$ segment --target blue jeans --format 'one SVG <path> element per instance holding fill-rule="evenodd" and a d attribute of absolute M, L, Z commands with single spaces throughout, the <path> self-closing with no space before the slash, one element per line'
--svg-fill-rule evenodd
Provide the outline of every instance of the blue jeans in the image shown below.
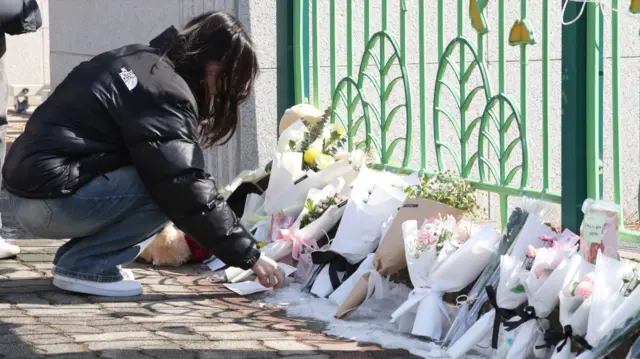
<path fill-rule="evenodd" d="M 53 239 L 72 238 L 58 250 L 55 256 L 53 273 L 67 277 L 97 282 L 115 282 L 123 279 L 118 266 L 133 261 L 152 240 L 161 231 L 169 224 L 169 220 L 150 197 L 134 167 L 125 167 L 96 178 L 69 197 L 42 200 L 22 198 L 11 194 L 8 202 L 18 221 L 26 230 L 38 237 Z"/>

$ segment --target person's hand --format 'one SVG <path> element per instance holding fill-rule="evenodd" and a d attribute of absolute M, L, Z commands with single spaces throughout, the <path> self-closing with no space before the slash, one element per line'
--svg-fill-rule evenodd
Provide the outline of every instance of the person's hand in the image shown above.
<path fill-rule="evenodd" d="M 273 287 L 277 289 L 283 287 L 285 283 L 285 273 L 279 267 L 277 263 L 271 259 L 263 255 L 258 260 L 252 268 L 253 272 L 257 275 L 260 284 L 267 288 Z"/>

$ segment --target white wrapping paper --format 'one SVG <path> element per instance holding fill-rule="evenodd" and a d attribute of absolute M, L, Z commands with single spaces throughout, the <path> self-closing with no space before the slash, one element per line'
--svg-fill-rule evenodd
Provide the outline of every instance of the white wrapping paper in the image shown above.
<path fill-rule="evenodd" d="M 546 318 L 556 306 L 558 302 L 558 293 L 562 290 L 562 286 L 570 268 L 569 263 L 569 259 L 576 252 L 555 250 L 550 248 L 539 248 L 537 252 L 531 271 L 524 273 L 521 278 L 521 282 L 524 286 L 528 299 L 528 305 L 534 308 L 537 318 Z M 522 325 L 507 356 L 507 359 L 514 359 L 521 358 L 532 350 L 533 346 L 539 334 L 544 332 L 544 329 L 540 327 L 538 321 L 534 320 L 530 320 Z M 537 269 L 551 264 L 561 261 L 547 277 L 538 277 L 536 273 Z"/>
<path fill-rule="evenodd" d="M 365 260 L 361 264 L 356 272 L 340 285 L 328 298 L 339 306 L 343 304 L 358 282 L 364 275 L 368 275 L 368 289 L 366 299 L 374 295 L 378 299 L 383 299 L 388 288 L 388 281 L 381 277 L 375 270 L 373 263 L 374 254 L 369 254 Z"/>
<path fill-rule="evenodd" d="M 446 259 L 440 261 L 436 259 L 436 267 L 428 279 L 428 286 L 415 288 L 405 303 L 398 308 L 392 315 L 392 322 L 397 321 L 413 307 L 418 306 L 412 330 L 413 335 L 429 337 L 435 340 L 441 339 L 444 323 L 444 318 L 447 314 L 447 310 L 443 301 L 442 296 L 447 292 L 453 292 L 461 290 L 475 279 L 489 262 L 497 249 L 497 245 L 500 239 L 500 235 L 491 225 L 487 225 L 474 235 L 457 250 L 450 254 L 446 254 Z"/>
<path fill-rule="evenodd" d="M 600 341 L 606 333 L 603 330 L 603 325 L 608 319 L 612 317 L 616 309 L 623 302 L 623 297 L 619 292 L 623 282 L 620 274 L 623 264 L 616 260 L 608 257 L 599 252 L 597 256 L 595 268 L 595 276 L 593 289 L 591 307 L 589 314 L 586 339 L 590 345 L 595 347 Z"/>
<path fill-rule="evenodd" d="M 500 280 L 496 290 L 496 300 L 498 307 L 513 310 L 525 302 L 527 298 L 525 293 L 511 291 L 517 286 L 520 280 L 521 272 L 525 270 L 522 267 L 522 260 L 518 260 L 514 256 L 504 255 L 500 259 Z M 496 313 L 494 308 L 488 312 L 481 316 L 479 320 L 457 341 L 447 350 L 447 354 L 453 359 L 460 358 L 488 335 L 491 335 Z"/>
<path fill-rule="evenodd" d="M 335 237 L 331 243 L 330 250 L 341 255 L 352 264 L 358 263 L 375 250 L 379 242 L 383 225 L 389 217 L 394 215 L 407 195 L 399 188 L 394 188 L 389 182 L 385 182 L 385 178 L 388 174 L 374 172 L 363 167 L 360 172 L 349 195 L 347 204 L 339 227 Z M 329 267 L 327 264 L 322 270 L 313 283 L 311 293 L 321 297 L 326 297 L 334 291 L 329 275 Z"/>
<path fill-rule="evenodd" d="M 266 214 L 274 214 L 267 211 L 268 208 L 272 208 L 278 206 L 279 197 L 281 194 L 284 188 L 292 183 L 303 174 L 302 168 L 303 154 L 298 152 L 287 152 L 283 153 L 276 153 L 273 160 L 269 180 L 268 186 L 264 194 L 265 198 L 264 207 Z"/>
<path fill-rule="evenodd" d="M 310 190 L 322 188 L 335 179 L 340 178 L 349 178 L 355 171 L 347 159 L 334 163 L 330 165 L 318 172 L 308 171 L 304 172 L 302 176 L 282 184 L 278 190 L 276 195 L 266 197 L 264 208 L 267 214 L 274 214 L 282 212 L 298 216 L 304 206 L 304 202 Z M 271 189 L 268 187 L 267 193 Z M 273 168 L 272 170 L 272 177 L 273 179 Z"/>
<path fill-rule="evenodd" d="M 588 318 L 591 305 L 591 297 L 585 299 L 581 297 L 568 297 L 561 292 L 559 295 L 559 319 L 562 327 L 571 326 L 573 335 L 585 336 L 587 330 Z M 569 287 L 573 281 L 578 282 L 583 281 L 586 274 L 594 272 L 596 266 L 584 260 L 579 254 L 571 257 L 569 264 L 569 269 L 566 277 L 563 283 L 563 288 Z M 570 359 L 576 357 L 571 351 L 571 339 L 567 338 L 567 343 L 560 348 L 562 344 L 558 344 L 554 349 L 551 358 L 554 359 Z"/>

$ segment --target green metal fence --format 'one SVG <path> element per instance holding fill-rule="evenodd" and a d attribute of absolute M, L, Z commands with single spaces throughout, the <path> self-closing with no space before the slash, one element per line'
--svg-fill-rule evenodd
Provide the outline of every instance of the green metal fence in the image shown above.
<path fill-rule="evenodd" d="M 470 181 L 479 190 L 497 194 L 502 222 L 506 222 L 510 196 L 526 196 L 562 204 L 563 224 L 576 232 L 582 217 L 580 207 L 586 197 L 602 198 L 603 90 L 603 35 L 611 35 L 612 69 L 606 80 L 612 83 L 612 99 L 614 201 L 623 205 L 623 186 L 638 186 L 623 183 L 620 128 L 620 17 L 622 12 L 632 14 L 616 0 L 606 10 L 612 13 L 610 28 L 604 29 L 600 5 L 590 2 L 582 9 L 583 3 L 567 2 L 564 16 L 569 19 L 578 18 L 562 30 L 562 59 L 562 191 L 552 189 L 553 152 L 561 150 L 552 146 L 551 134 L 560 132 L 560 128 L 552 128 L 551 26 L 564 5 L 552 0 L 542 0 L 541 13 L 530 13 L 529 1 L 521 0 L 519 13 L 515 18 L 506 1 L 497 1 L 497 26 L 489 24 L 486 12 L 490 0 L 424 1 L 385 0 L 360 2 L 328 0 L 328 19 L 321 12 L 327 1 L 311 0 L 287 0 L 279 3 L 278 12 L 291 16 L 287 22 L 279 15 L 279 27 L 289 26 L 291 38 L 278 35 L 282 57 L 291 48 L 292 67 L 279 68 L 281 92 L 293 81 L 293 90 L 288 102 L 309 101 L 319 107 L 331 105 L 336 109 L 333 121 L 340 121 L 348 128 L 350 148 L 367 147 L 375 151 L 383 168 L 402 171 L 419 169 L 426 173 L 451 169 Z M 531 124 L 530 81 L 531 77 L 540 77 L 542 82 L 540 126 L 542 157 L 534 171 L 543 177 L 537 187 L 530 184 L 532 169 L 528 133 Z M 412 54 L 418 53 L 417 73 L 408 67 L 409 9 L 417 11 L 418 44 L 411 45 Z M 507 66 L 513 66 L 506 56 L 511 46 L 518 50 L 519 88 L 508 87 L 513 71 L 509 72 Z M 529 59 L 533 47 L 541 47 L 541 71 L 531 72 Z M 497 71 L 487 67 L 487 44 L 490 40 L 497 54 Z M 320 25 L 328 20 L 329 45 L 321 44 L 320 35 L 327 31 Z M 632 241 L 640 239 L 640 233 L 622 230 L 623 238 Z M 390 32 L 389 20 L 397 20 L 399 29 L 396 34 Z M 447 27 L 455 18 L 457 27 L 454 35 L 448 34 Z M 534 29 L 529 18 L 541 18 L 541 29 Z M 329 59 L 328 74 L 324 75 L 321 56 Z M 427 58 L 437 51 L 438 63 L 432 66 Z M 431 33 L 426 29 L 437 20 L 437 34 Z M 280 109 L 287 103 L 286 92 L 281 94 Z M 363 27 L 361 36 L 356 37 L 355 25 Z M 345 65 L 346 76 L 338 77 L 339 69 Z M 429 46 L 432 37 L 437 37 L 437 45 Z M 338 45 L 345 47 L 344 55 L 339 53 Z M 374 7 L 380 18 L 373 20 Z M 354 6 L 358 4 L 360 12 L 356 16 Z M 344 39 L 337 35 L 344 29 Z M 362 45 L 362 53 L 354 53 Z M 491 85 L 497 78 L 497 88 Z"/>

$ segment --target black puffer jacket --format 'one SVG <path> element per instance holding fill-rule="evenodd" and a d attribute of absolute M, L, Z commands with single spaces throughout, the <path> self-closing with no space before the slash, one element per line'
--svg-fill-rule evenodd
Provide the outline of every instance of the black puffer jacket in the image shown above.
<path fill-rule="evenodd" d="M 184 80 L 177 74 L 169 61 L 159 54 L 178 34 L 173 26 L 151 42 L 150 46 L 131 45 L 101 54 L 73 69 L 67 77 L 35 111 L 28 122 L 24 133 L 12 145 L 3 168 L 4 184 L 9 191 L 21 197 L 44 199 L 70 195 L 97 176 L 130 164 L 136 167 L 151 196 L 174 223 L 178 227 L 226 263 L 246 269 L 252 267 L 260 254 L 252 237 L 237 221 L 236 217 L 216 188 L 216 183 L 204 169 L 204 156 L 198 141 L 197 106 L 192 93 Z"/>
<path fill-rule="evenodd" d="M 25 33 L 34 32 L 42 26 L 42 17 L 36 0 L 0 0 L 0 57 L 2 57 L 6 51 L 5 34 L 13 35 L 17 35 Z"/>

